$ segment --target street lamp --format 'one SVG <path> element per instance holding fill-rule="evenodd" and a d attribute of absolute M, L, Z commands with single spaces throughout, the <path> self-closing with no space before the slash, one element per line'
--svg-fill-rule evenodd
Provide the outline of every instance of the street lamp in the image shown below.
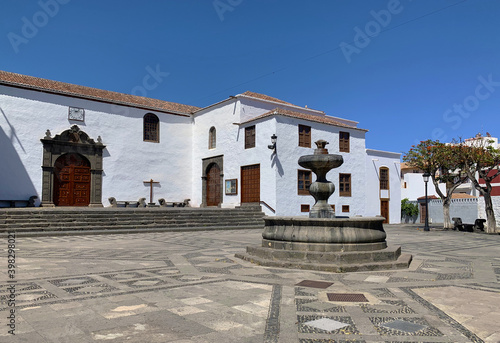
<path fill-rule="evenodd" d="M 268 148 L 272 150 L 276 150 L 276 147 L 277 137 L 274 133 L 271 137 L 271 143 L 273 144 L 269 145 L 268 144 Z"/>
<path fill-rule="evenodd" d="M 430 174 L 429 172 L 425 172 L 423 175 L 423 179 L 425 183 L 425 222 L 424 231 L 430 231 L 429 227 L 428 218 L 428 201 L 427 184 L 429 180 Z"/>

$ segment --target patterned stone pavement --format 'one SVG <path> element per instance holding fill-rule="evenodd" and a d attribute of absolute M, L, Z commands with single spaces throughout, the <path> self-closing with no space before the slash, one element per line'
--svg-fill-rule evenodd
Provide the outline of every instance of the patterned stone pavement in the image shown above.
<path fill-rule="evenodd" d="M 403 252 L 413 254 L 414 259 L 409 269 L 403 270 L 336 274 L 319 272 L 260 267 L 235 258 L 233 254 L 243 251 L 246 245 L 259 244 L 261 232 L 257 230 L 188 232 L 167 232 L 129 235 L 104 235 L 15 238 L 14 280 L 8 277 L 7 238 L 0 243 L 0 265 L 4 266 L 0 274 L 0 342 L 50 343 L 55 342 L 167 342 L 184 343 L 195 342 L 301 342 L 500 342 L 500 236 L 437 230 L 425 233 L 415 225 L 387 225 L 388 243 L 402 246 Z M 14 335 L 8 332 L 12 330 L 11 309 L 15 309 Z M 357 299 L 347 299 L 353 294 Z"/>

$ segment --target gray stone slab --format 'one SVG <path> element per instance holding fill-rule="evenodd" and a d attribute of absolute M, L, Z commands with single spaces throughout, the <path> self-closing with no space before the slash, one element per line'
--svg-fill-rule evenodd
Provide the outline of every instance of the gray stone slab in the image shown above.
<path fill-rule="evenodd" d="M 393 329 L 409 333 L 415 333 L 421 330 L 426 328 L 427 326 L 414 323 L 406 321 L 399 320 L 395 320 L 395 321 L 390 322 L 380 325 L 391 329 Z"/>

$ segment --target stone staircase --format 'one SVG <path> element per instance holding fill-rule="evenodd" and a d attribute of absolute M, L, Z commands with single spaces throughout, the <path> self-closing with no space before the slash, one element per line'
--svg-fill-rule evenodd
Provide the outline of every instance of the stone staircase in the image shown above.
<path fill-rule="evenodd" d="M 15 231 L 17 236 L 38 236 L 80 234 L 134 233 L 171 231 L 222 230 L 245 229 L 264 229 L 264 214 L 259 206 L 243 206 L 234 208 L 92 208 L 34 208 L 0 209 L 0 236 L 5 237 L 9 231 Z"/>

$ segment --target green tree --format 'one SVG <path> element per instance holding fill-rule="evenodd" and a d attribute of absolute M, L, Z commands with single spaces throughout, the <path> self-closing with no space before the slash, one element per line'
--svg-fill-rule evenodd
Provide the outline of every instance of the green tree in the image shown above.
<path fill-rule="evenodd" d="M 427 140 L 421 142 L 417 145 L 412 147 L 403 157 L 403 161 L 412 167 L 418 168 L 429 173 L 437 193 L 442 200 L 443 204 L 443 216 L 444 220 L 443 227 L 448 229 L 453 227 L 450 216 L 450 207 L 453 191 L 461 184 L 467 180 L 467 176 L 462 170 L 458 169 L 460 162 L 458 155 L 455 153 L 456 147 L 452 145 L 447 145 L 438 141 Z M 439 187 L 439 183 L 446 183 L 446 191 L 443 193 Z"/>
<path fill-rule="evenodd" d="M 494 142 L 486 137 L 479 135 L 474 138 L 463 141 L 459 141 L 455 146 L 454 154 L 459 163 L 460 167 L 466 174 L 474 186 L 484 198 L 487 224 L 486 232 L 491 233 L 497 232 L 496 221 L 491 195 L 492 187 L 492 181 L 500 175 L 500 150 L 492 144 Z"/>

